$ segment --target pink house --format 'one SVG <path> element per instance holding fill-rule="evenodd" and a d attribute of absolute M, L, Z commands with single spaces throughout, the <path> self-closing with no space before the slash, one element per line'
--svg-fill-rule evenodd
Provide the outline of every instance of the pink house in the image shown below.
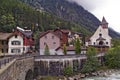
<path fill-rule="evenodd" d="M 59 36 L 52 30 L 49 30 L 49 31 L 42 33 L 41 33 L 39 41 L 40 40 L 39 42 L 41 43 L 39 43 L 40 47 L 40 55 L 44 55 L 44 50 L 47 43 L 48 46 L 50 51 L 50 55 L 55 55 L 55 49 L 56 49 L 61 45 Z"/>
<path fill-rule="evenodd" d="M 60 29 L 57 29 L 53 30 L 49 30 L 46 32 L 42 32 L 40 35 L 39 42 L 40 48 L 39 46 L 40 50 L 39 48 L 40 52 L 40 55 L 44 55 L 45 47 L 47 43 L 48 46 L 50 51 L 50 55 L 64 55 L 62 48 L 63 50 L 63 44 L 66 44 L 67 49 L 68 53 L 72 54 L 76 52 L 73 51 L 75 51 L 74 46 L 74 42 L 72 45 L 71 42 L 76 38 L 82 39 L 81 38 L 81 34 L 80 33 L 72 32 L 69 30 Z"/>

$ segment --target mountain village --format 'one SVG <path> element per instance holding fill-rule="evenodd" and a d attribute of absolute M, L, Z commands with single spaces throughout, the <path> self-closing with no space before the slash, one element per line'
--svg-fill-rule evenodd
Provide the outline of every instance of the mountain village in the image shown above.
<path fill-rule="evenodd" d="M 85 54 L 87 49 L 87 47 L 92 46 L 96 48 L 97 52 L 103 52 L 108 51 L 108 49 L 112 46 L 111 41 L 112 38 L 109 35 L 108 27 L 108 23 L 104 17 L 103 18 L 97 29 L 92 36 L 86 37 L 84 38 L 82 33 L 78 32 L 74 32 L 67 29 L 60 29 L 60 28 L 53 30 L 49 30 L 45 32 L 42 32 L 40 33 L 38 38 L 39 42 L 39 52 L 37 52 L 41 55 L 64 55 L 64 47 L 66 50 L 66 54 L 70 55 L 75 54 L 76 54 L 75 49 L 76 49 L 75 42 L 78 38 L 80 44 L 79 45 L 81 49 L 81 52 L 78 54 Z M 32 31 L 26 27 L 23 29 L 19 27 L 17 27 L 13 32 L 9 33 L 0 33 L 0 55 L 21 55 L 27 53 L 32 53 L 34 54 L 36 52 L 35 47 L 35 41 L 33 37 L 34 36 Z M 46 46 L 49 50 L 49 54 L 45 54 L 45 50 Z"/>

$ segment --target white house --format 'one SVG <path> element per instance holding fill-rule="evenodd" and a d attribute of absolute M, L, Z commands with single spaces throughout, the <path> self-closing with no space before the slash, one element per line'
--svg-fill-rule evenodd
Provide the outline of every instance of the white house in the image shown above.
<path fill-rule="evenodd" d="M 104 48 L 104 50 L 107 46 L 107 48 L 111 47 L 111 39 L 113 39 L 109 36 L 108 25 L 108 24 L 104 17 L 103 18 L 101 23 L 95 32 L 90 38 L 88 42 L 87 41 L 86 46 L 93 46 L 99 48 L 97 49 L 101 48 Z"/>
<path fill-rule="evenodd" d="M 23 49 L 23 37 L 19 35 L 15 34 L 9 38 L 8 47 L 9 47 L 8 50 L 8 54 L 12 55 L 17 54 L 22 54 L 24 50 Z"/>

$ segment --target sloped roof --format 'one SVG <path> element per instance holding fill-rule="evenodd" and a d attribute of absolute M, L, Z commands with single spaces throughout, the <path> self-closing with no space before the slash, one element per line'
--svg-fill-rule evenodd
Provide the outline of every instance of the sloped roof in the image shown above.
<path fill-rule="evenodd" d="M 102 40 L 107 40 L 103 38 L 104 37 L 100 37 L 95 41 Z"/>
<path fill-rule="evenodd" d="M 32 36 L 33 32 L 30 30 L 25 30 L 21 28 L 17 27 L 18 32 L 19 31 L 24 35 L 29 38 Z"/>
<path fill-rule="evenodd" d="M 12 35 L 14 34 L 12 33 L 0 33 L 0 40 L 6 40 Z"/>
<path fill-rule="evenodd" d="M 68 51 L 75 51 L 75 47 L 73 46 L 67 46 L 66 49 Z M 63 49 L 63 47 L 59 47 L 54 50 L 57 51 L 60 49 L 64 50 Z"/>
<path fill-rule="evenodd" d="M 55 29 L 54 32 L 59 31 L 61 31 L 63 33 L 69 33 L 71 31 L 67 29 Z"/>
<path fill-rule="evenodd" d="M 40 33 L 40 38 L 44 36 L 49 33 L 51 33 L 60 38 L 60 36 L 54 31 L 56 30 L 48 30 L 48 31 Z M 64 33 L 68 33 L 68 30 L 59 30 Z"/>
<path fill-rule="evenodd" d="M 68 51 L 74 51 L 75 49 L 75 47 L 73 46 L 67 46 L 66 49 Z"/>
<path fill-rule="evenodd" d="M 106 20 L 104 16 L 103 17 L 101 24 L 108 24 L 108 22 Z"/>
<path fill-rule="evenodd" d="M 53 30 L 49 30 L 45 32 L 41 32 L 40 34 L 40 38 L 51 32 L 52 34 Z"/>

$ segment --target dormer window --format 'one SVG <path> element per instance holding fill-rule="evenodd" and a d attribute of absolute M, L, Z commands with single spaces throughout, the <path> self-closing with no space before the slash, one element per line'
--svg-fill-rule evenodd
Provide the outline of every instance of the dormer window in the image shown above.
<path fill-rule="evenodd" d="M 101 37 L 102 35 L 100 32 L 99 36 Z"/>

